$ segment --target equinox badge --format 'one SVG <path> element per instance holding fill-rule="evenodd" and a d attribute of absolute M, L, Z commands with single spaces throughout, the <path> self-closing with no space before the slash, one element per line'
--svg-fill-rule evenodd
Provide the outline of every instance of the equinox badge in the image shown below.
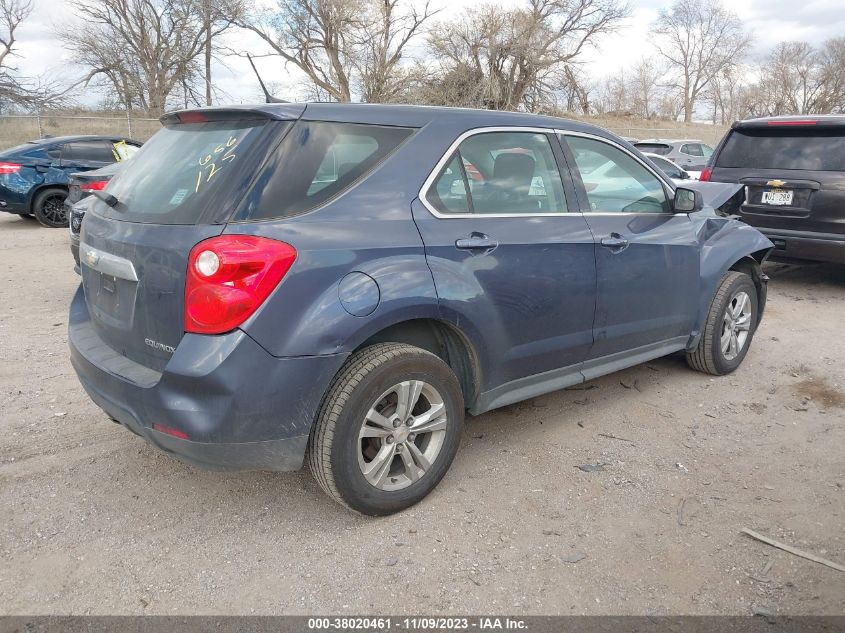
<path fill-rule="evenodd" d="M 149 338 L 145 338 L 144 342 L 148 346 L 158 350 L 162 350 L 170 354 L 174 353 L 175 349 L 173 346 L 170 346 L 160 342 L 153 340 Z"/>

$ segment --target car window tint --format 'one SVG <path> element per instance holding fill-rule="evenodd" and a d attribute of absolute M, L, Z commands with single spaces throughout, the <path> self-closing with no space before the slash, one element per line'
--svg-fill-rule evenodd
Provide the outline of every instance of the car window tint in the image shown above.
<path fill-rule="evenodd" d="M 837 130 L 780 130 L 770 128 L 759 130 L 735 130 L 730 133 L 716 159 L 716 167 L 735 167 L 739 168 L 823 171 L 842 171 L 845 164 L 845 131 L 841 128 Z"/>
<path fill-rule="evenodd" d="M 259 175 L 249 200 L 237 217 L 241 220 L 286 217 L 302 213 L 321 205 L 363 179 L 403 142 L 414 133 L 412 128 L 326 122 L 297 121 Z"/>
<path fill-rule="evenodd" d="M 699 147 L 701 147 L 703 151 L 703 155 L 706 157 L 710 157 L 713 153 L 714 152 L 713 148 L 705 144 L 703 144 Z"/>
<path fill-rule="evenodd" d="M 103 162 L 113 162 L 116 160 L 112 149 L 112 144 L 107 141 L 76 141 L 65 144 L 62 153 L 62 160 L 77 160 Z"/>
<path fill-rule="evenodd" d="M 519 132 L 490 132 L 472 135 L 461 143 L 459 150 L 470 191 L 469 207 L 474 214 L 516 214 L 565 213 L 567 209 L 561 178 L 548 137 L 541 133 Z"/>
<path fill-rule="evenodd" d="M 680 178 L 682 174 L 680 168 L 670 161 L 669 160 L 657 157 L 650 157 L 653 163 L 663 171 L 667 175 L 671 178 Z"/>
<path fill-rule="evenodd" d="M 662 182 L 631 155 L 607 143 L 593 139 L 566 135 L 565 140 L 572 152 L 592 211 L 605 212 L 670 213 L 670 206 Z M 597 169 L 592 166 L 598 161 L 604 161 L 604 166 Z M 586 165 L 588 169 L 582 169 L 582 165 Z"/>
<path fill-rule="evenodd" d="M 159 130 L 118 172 L 110 182 L 108 191 L 120 201 L 119 207 L 110 207 L 100 200 L 92 203 L 97 213 L 117 220 L 145 223 L 168 224 L 187 224 L 204 223 L 209 217 L 231 209 L 243 195 L 246 184 L 254 175 L 262 154 L 254 149 L 264 128 L 264 121 L 234 121 L 227 120 L 168 125 Z"/>
<path fill-rule="evenodd" d="M 681 147 L 681 152 L 688 155 L 700 157 L 704 155 L 700 144 L 686 144 Z"/>
<path fill-rule="evenodd" d="M 671 146 L 665 144 L 645 143 L 635 143 L 634 146 L 643 152 L 651 153 L 661 155 L 668 155 L 671 151 Z"/>
<path fill-rule="evenodd" d="M 427 194 L 426 199 L 438 212 L 446 214 L 451 213 L 469 213 L 468 197 L 464 175 L 461 168 L 460 155 L 456 152 L 451 159 L 441 170 Z"/>

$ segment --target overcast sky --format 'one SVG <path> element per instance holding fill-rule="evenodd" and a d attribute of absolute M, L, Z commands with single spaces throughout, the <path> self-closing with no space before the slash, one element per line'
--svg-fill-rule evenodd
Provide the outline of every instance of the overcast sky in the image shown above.
<path fill-rule="evenodd" d="M 755 38 L 754 55 L 761 56 L 777 42 L 785 40 L 802 40 L 817 43 L 831 37 L 845 35 L 845 11 L 841 0 L 732 0 L 727 4 L 744 21 Z M 19 56 L 15 63 L 22 74 L 29 77 L 63 78 L 74 79 L 85 73 L 70 63 L 70 57 L 54 36 L 57 26 L 73 22 L 72 2 L 63 0 L 34 0 L 34 12 L 19 30 Z M 616 34 L 600 39 L 585 56 L 585 71 L 597 79 L 631 66 L 642 57 L 653 52 L 649 36 L 649 28 L 660 8 L 668 5 L 669 1 L 653 0 L 631 0 L 632 15 Z M 221 101 L 235 103 L 260 101 L 260 90 L 246 59 L 224 58 L 214 69 L 214 83 L 223 93 Z M 255 60 L 266 83 L 272 83 L 281 97 L 295 98 L 296 85 L 300 77 L 291 66 L 287 68 L 275 57 Z M 432 0 L 433 6 L 444 8 L 438 18 L 442 20 L 456 20 L 464 8 L 478 5 L 479 0 Z M 267 51 L 257 37 L 242 33 L 227 34 L 231 47 L 257 54 Z M 90 105 L 98 103 L 96 95 L 89 94 L 78 97 L 81 104 Z M 519 5 L 521 0 L 501 0 L 493 3 L 504 7 Z"/>

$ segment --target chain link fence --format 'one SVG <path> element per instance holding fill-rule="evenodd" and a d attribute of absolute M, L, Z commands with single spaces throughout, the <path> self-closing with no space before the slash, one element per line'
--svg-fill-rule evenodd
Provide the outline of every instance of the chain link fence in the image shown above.
<path fill-rule="evenodd" d="M 0 115 L 0 150 L 47 136 L 82 135 L 115 135 L 145 141 L 161 127 L 158 119 L 127 116 L 98 116 L 35 114 L 31 115 Z"/>
<path fill-rule="evenodd" d="M 667 139 L 693 139 L 702 141 L 713 147 L 717 145 L 729 127 L 722 126 L 699 124 L 687 124 L 679 123 L 674 127 L 651 128 L 645 127 L 623 127 L 612 125 L 604 125 L 596 123 L 622 137 L 639 140 L 660 138 Z"/>

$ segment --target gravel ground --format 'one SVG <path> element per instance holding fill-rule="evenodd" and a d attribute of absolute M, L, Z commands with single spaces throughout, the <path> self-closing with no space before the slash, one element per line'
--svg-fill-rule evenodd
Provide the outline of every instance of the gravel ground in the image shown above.
<path fill-rule="evenodd" d="M 438 489 L 424 502 L 400 515 L 374 520 L 351 514 L 324 496 L 308 473 L 208 473 L 176 462 L 110 421 L 83 393 L 67 360 L 66 309 L 79 278 L 73 273 L 65 231 L 40 228 L 33 220 L 0 217 L 2 277 L 0 295 L 0 614 L 285 614 L 289 613 L 748 614 L 761 607 L 777 614 L 845 614 L 845 574 L 741 536 L 743 526 L 840 563 L 845 563 L 845 268 L 771 265 L 770 305 L 744 366 L 731 377 L 712 378 L 690 371 L 680 357 L 667 357 L 587 384 L 469 419 L 458 457 Z M 600 464 L 602 469 L 585 472 L 578 465 Z"/>

